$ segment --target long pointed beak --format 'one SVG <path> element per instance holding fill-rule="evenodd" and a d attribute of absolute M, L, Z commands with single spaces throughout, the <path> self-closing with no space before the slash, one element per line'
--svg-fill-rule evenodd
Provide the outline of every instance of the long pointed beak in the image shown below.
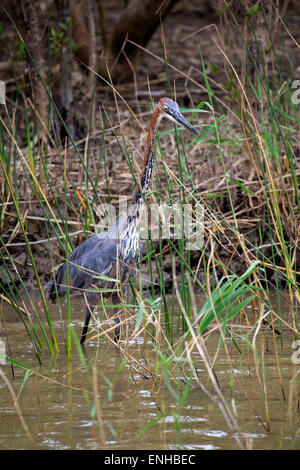
<path fill-rule="evenodd" d="M 198 130 L 190 124 L 190 122 L 180 113 L 174 113 L 173 116 L 174 120 L 179 124 L 182 125 L 191 131 L 195 134 L 198 135 L 200 134 Z"/>

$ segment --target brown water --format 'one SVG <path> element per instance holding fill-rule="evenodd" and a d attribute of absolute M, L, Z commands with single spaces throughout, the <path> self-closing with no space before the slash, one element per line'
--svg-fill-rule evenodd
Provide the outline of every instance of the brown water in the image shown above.
<path fill-rule="evenodd" d="M 145 336 L 129 341 L 127 349 L 133 359 L 125 360 L 117 347 L 103 336 L 87 344 L 87 365 L 83 366 L 74 345 L 71 361 L 67 360 L 64 350 L 60 319 L 53 322 L 60 344 L 60 353 L 55 359 L 46 351 L 42 358 L 42 366 L 38 362 L 23 325 L 11 308 L 4 311 L 12 358 L 36 372 L 25 378 L 26 371 L 15 365 L 13 379 L 11 365 L 2 361 L 0 367 L 18 399 L 19 414 L 13 404 L 12 396 L 7 384 L 0 375 L 0 449 L 102 449 L 106 447 L 112 449 L 236 449 L 237 444 L 217 405 L 201 391 L 193 379 L 191 391 L 179 411 L 175 399 L 163 380 L 158 379 L 155 384 L 152 379 L 146 378 L 139 364 L 148 365 L 153 369 L 158 358 L 149 339 Z M 244 339 L 239 340 L 240 354 L 229 339 L 227 344 L 231 359 L 231 364 L 223 347 L 218 353 L 215 365 L 215 372 L 225 398 L 236 414 L 239 426 L 248 439 L 248 444 L 254 449 L 300 449 L 300 418 L 297 404 L 299 389 L 299 375 L 294 383 L 292 379 L 300 367 L 292 362 L 292 346 L 293 337 L 286 329 L 282 347 L 279 336 L 275 338 L 271 330 L 267 329 L 257 337 L 257 351 L 263 357 L 265 378 L 265 401 L 262 386 L 262 368 L 256 373 L 254 355 Z M 74 298 L 72 305 L 73 328 L 80 334 L 83 320 L 83 302 Z M 207 387 L 211 388 L 204 365 L 195 352 L 193 357 L 200 377 Z M 207 347 L 212 359 L 218 347 L 219 333 L 210 335 Z M 278 350 L 280 368 L 285 396 L 283 400 L 276 360 L 276 345 Z M 266 428 L 266 402 L 270 419 L 270 432 Z M 179 369 L 171 369 L 178 379 L 183 378 Z M 99 398 L 96 408 L 94 397 L 95 385 Z M 98 373 L 96 386 L 92 367 Z M 152 420 L 158 420 L 150 427 L 146 427 Z M 58 314 L 55 306 L 51 314 Z M 241 329 L 239 334 L 246 335 L 245 331 Z M 175 382 L 171 382 L 172 387 L 176 389 Z M 24 422 L 28 429 L 24 430 Z"/>

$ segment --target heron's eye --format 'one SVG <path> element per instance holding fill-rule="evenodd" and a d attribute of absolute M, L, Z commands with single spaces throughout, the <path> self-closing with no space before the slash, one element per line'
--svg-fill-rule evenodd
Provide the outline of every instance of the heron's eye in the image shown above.
<path fill-rule="evenodd" d="M 168 109 L 169 109 L 167 105 L 163 105 L 163 109 L 164 111 L 168 111 Z"/>

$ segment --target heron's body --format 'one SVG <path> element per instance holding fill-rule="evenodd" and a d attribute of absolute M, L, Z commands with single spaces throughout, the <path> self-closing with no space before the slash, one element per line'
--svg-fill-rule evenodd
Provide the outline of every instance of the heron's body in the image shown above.
<path fill-rule="evenodd" d="M 140 183 L 134 190 L 128 214 L 122 215 L 105 231 L 91 237 L 78 246 L 71 254 L 68 259 L 68 282 L 70 293 L 81 292 L 85 293 L 88 303 L 85 321 L 80 343 L 84 343 L 92 310 L 99 297 L 94 288 L 106 290 L 117 289 L 112 281 L 107 280 L 104 276 L 113 279 L 118 279 L 122 285 L 126 283 L 133 272 L 141 251 L 141 245 L 139 235 L 139 223 L 143 201 L 143 197 L 147 192 L 151 182 L 154 160 L 154 133 L 160 117 L 164 115 L 173 121 L 182 124 L 198 135 L 197 130 L 182 116 L 176 103 L 168 98 L 161 98 L 153 114 L 148 133 L 143 169 L 140 178 Z M 67 289 L 66 268 L 65 262 L 58 271 L 54 279 L 48 285 L 48 296 L 53 303 L 57 297 L 65 294 Z M 116 293 L 113 297 L 113 304 L 120 303 Z M 117 329 L 116 337 L 120 333 Z"/>
<path fill-rule="evenodd" d="M 104 281 L 99 274 L 115 279 L 113 274 L 116 270 L 116 264 L 119 263 L 120 271 L 120 280 L 123 280 L 123 272 L 138 259 L 137 252 L 132 249 L 127 250 L 123 248 L 130 243 L 125 239 L 121 240 L 116 232 L 120 224 L 120 217 L 109 229 L 93 236 L 82 243 L 72 252 L 68 259 L 68 263 L 69 285 L 71 294 L 79 290 L 84 292 L 93 285 L 99 284 Z M 56 287 L 58 295 L 64 295 L 66 292 L 66 263 L 64 263 L 56 274 L 55 281 L 51 281 L 48 293 L 50 300 L 56 301 Z"/>
<path fill-rule="evenodd" d="M 132 224 L 125 224 L 126 218 L 123 214 L 109 229 L 93 236 L 77 246 L 68 258 L 68 283 L 71 295 L 81 293 L 86 295 L 87 304 L 85 322 L 81 338 L 81 343 L 84 343 L 91 314 L 94 308 L 99 302 L 99 293 L 96 289 L 101 289 L 103 297 L 112 297 L 112 302 L 116 304 L 120 303 L 120 287 L 124 286 L 133 273 L 141 250 L 141 245 L 138 247 L 139 238 L 130 236 L 130 231 L 134 232 L 130 226 L 138 222 L 132 214 Z M 66 263 L 64 263 L 57 272 L 55 279 L 48 284 L 48 296 L 51 301 L 55 303 L 57 296 L 64 296 L 67 290 L 66 267 Z M 119 332 L 117 327 L 115 335 L 118 339 Z M 118 284 L 108 279 L 121 281 Z M 116 291 L 112 296 L 111 291 Z M 119 323 L 118 318 L 115 323 Z"/>

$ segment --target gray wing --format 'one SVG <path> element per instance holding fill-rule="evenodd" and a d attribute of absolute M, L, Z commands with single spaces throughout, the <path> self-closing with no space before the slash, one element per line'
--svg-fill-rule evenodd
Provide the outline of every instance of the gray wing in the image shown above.
<path fill-rule="evenodd" d="M 97 274 L 107 274 L 116 260 L 117 254 L 117 240 L 109 238 L 102 233 L 101 236 L 95 235 L 82 243 L 72 252 L 68 259 L 69 281 L 69 285 L 71 289 L 71 294 L 74 289 L 86 289 L 97 280 Z M 46 286 L 48 298 L 54 303 L 56 300 L 56 290 L 59 296 L 66 294 L 66 262 L 60 268 L 56 275 L 55 280 L 50 281 Z"/>

